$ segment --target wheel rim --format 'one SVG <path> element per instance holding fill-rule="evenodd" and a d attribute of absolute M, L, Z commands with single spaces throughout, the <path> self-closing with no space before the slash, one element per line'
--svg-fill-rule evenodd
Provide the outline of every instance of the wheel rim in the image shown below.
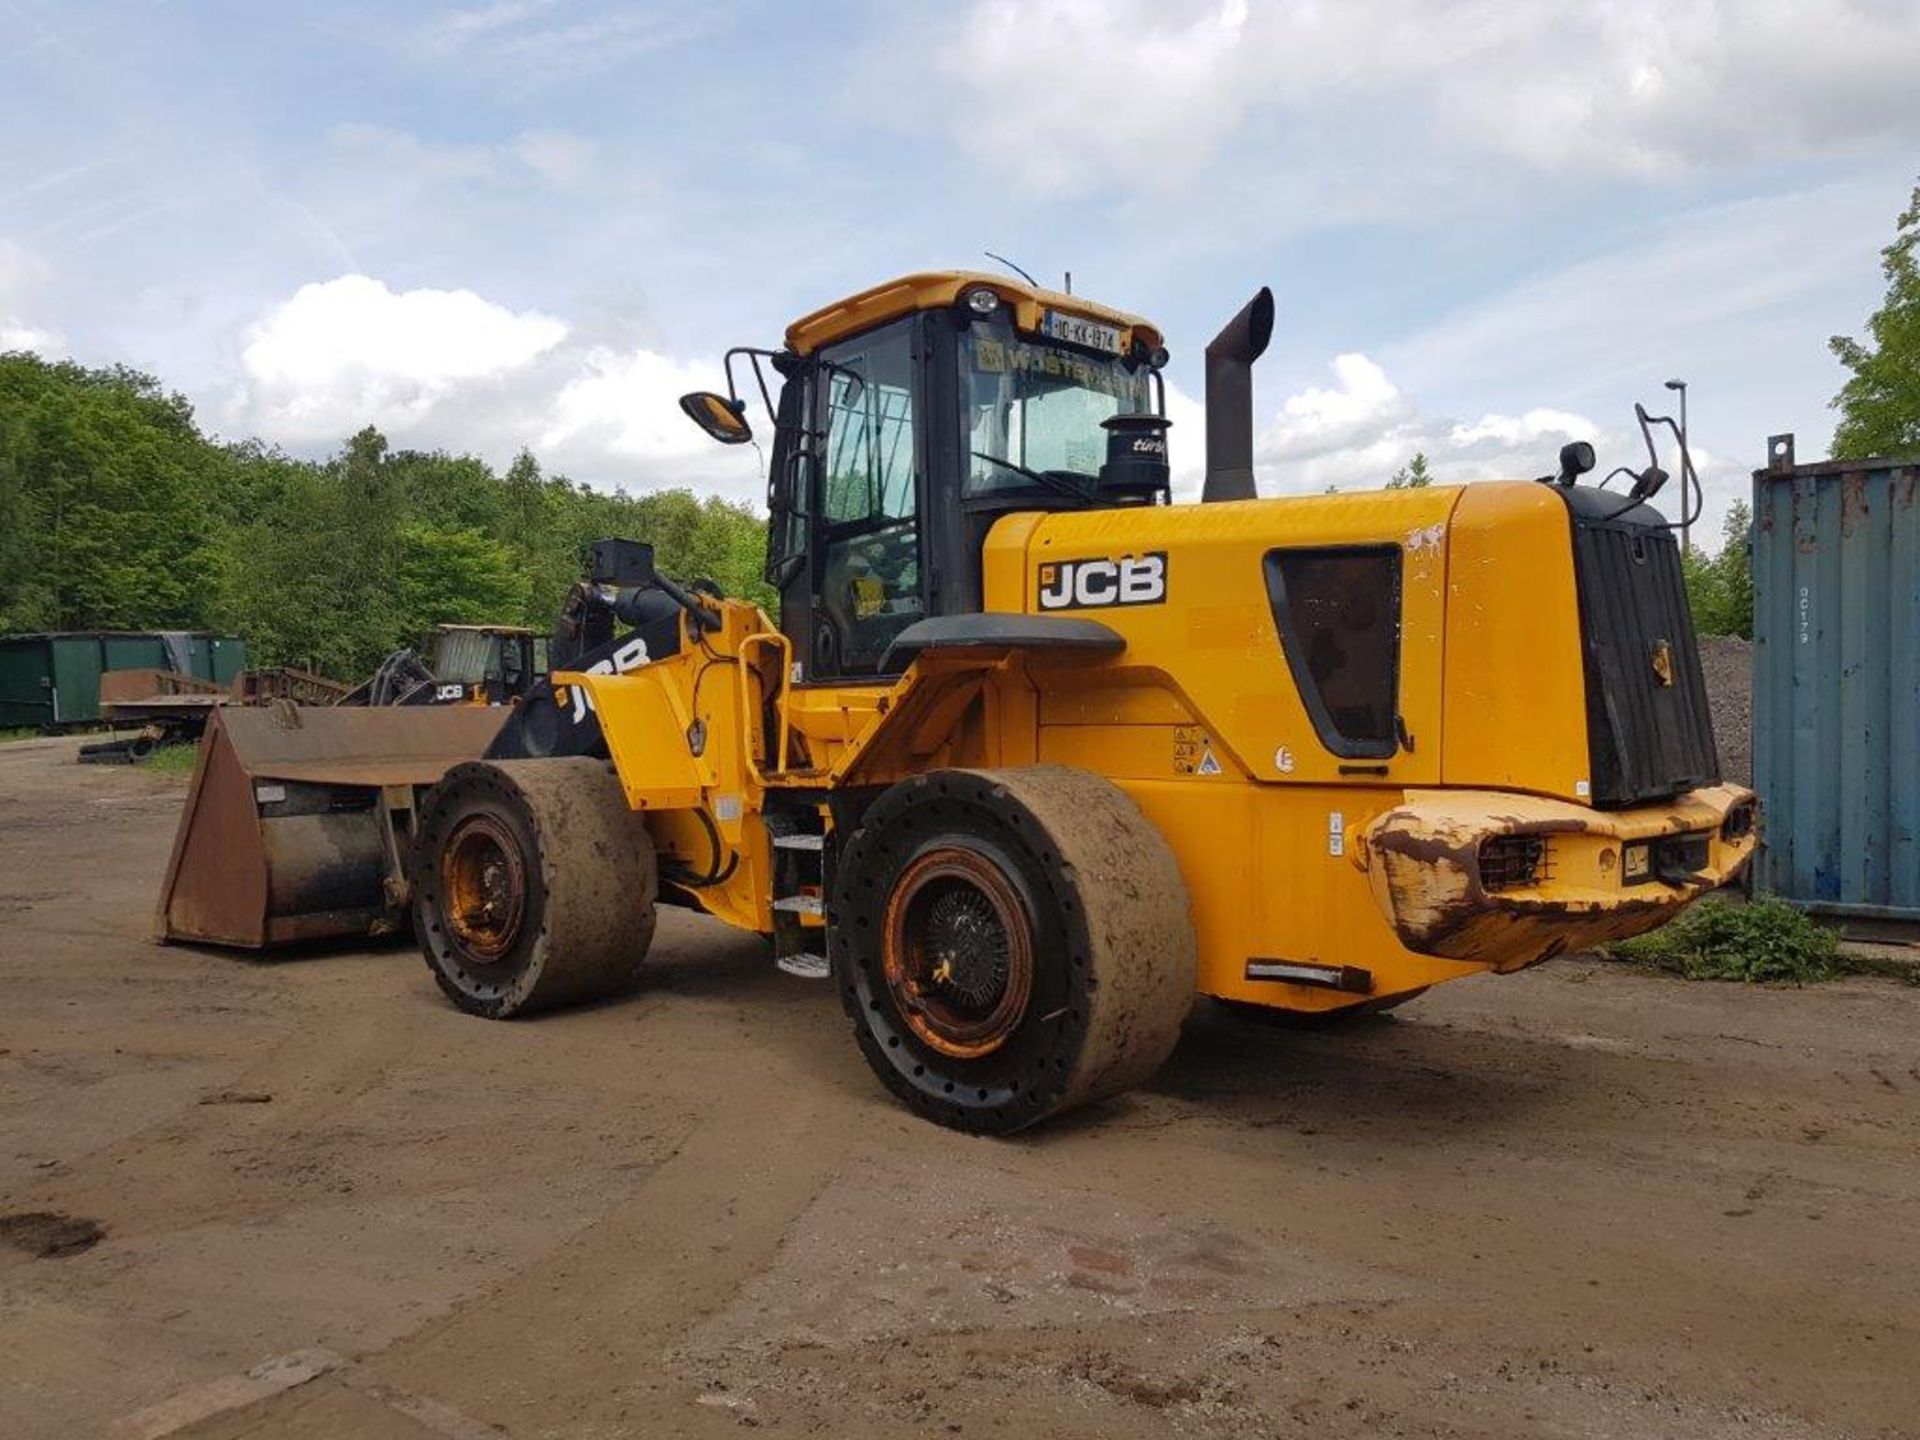
<path fill-rule="evenodd" d="M 949 846 L 920 855 L 902 872 L 889 898 L 885 920 L 883 961 L 887 987 L 900 1016 L 917 1038 L 941 1054 L 962 1059 L 977 1058 L 997 1050 L 1016 1031 L 1027 1010 L 1033 979 L 1033 934 L 1026 908 L 1008 876 L 986 857 L 970 849 Z"/>
<path fill-rule="evenodd" d="M 518 847 L 507 827 L 490 815 L 476 815 L 459 822 L 442 852 L 441 875 L 446 924 L 451 937 L 466 959 L 485 966 L 498 960 L 512 947 L 519 934 L 526 907 L 525 869 Z"/>

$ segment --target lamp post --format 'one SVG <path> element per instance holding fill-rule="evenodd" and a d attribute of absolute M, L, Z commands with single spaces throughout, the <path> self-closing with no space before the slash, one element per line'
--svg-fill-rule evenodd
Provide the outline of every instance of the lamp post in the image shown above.
<path fill-rule="evenodd" d="M 1687 517 L 1690 498 L 1687 493 L 1689 481 L 1686 458 L 1690 453 L 1688 446 L 1687 383 L 1680 379 L 1670 379 L 1665 382 L 1665 389 L 1678 392 L 1680 405 L 1679 425 L 1682 456 L 1681 488 L 1682 492 L 1682 554 L 1687 554 L 1690 544 L 1690 528 Z"/>

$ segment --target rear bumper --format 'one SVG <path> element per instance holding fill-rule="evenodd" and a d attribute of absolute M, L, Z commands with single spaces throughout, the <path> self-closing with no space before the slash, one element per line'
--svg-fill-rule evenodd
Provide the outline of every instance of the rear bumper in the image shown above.
<path fill-rule="evenodd" d="M 1407 792 L 1403 804 L 1371 821 L 1351 848 L 1354 863 L 1366 874 L 1376 903 L 1406 947 L 1418 953 L 1513 971 L 1562 953 L 1628 937 L 1655 927 L 1699 896 L 1737 877 L 1754 852 L 1756 831 L 1753 794 L 1740 786 L 1721 786 L 1687 793 L 1669 802 L 1619 811 L 1600 811 L 1563 801 L 1496 791 L 1444 790 Z"/>

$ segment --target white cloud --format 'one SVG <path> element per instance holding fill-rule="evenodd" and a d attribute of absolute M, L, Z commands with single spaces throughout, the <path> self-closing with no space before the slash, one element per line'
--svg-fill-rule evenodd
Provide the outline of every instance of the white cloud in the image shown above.
<path fill-rule="evenodd" d="M 67 352 L 66 338 L 58 332 L 31 322 L 24 317 L 41 296 L 52 273 L 51 267 L 38 253 L 0 237 L 0 352 L 31 351 L 50 359 L 63 358 Z"/>
<path fill-rule="evenodd" d="M 761 454 L 752 447 L 721 448 L 703 436 L 678 408 L 680 394 L 725 384 L 718 364 L 679 361 L 646 348 L 581 341 L 564 321 L 535 311 L 515 312 L 467 290 L 394 290 L 366 275 L 351 275 L 304 286 L 255 324 L 241 357 L 246 380 L 226 411 L 231 426 L 306 453 L 330 449 L 362 425 L 377 425 L 396 445 L 477 453 L 499 466 L 526 445 L 550 468 L 603 488 L 683 485 L 753 500 L 762 494 Z"/>
<path fill-rule="evenodd" d="M 1256 423 L 1256 475 L 1263 495 L 1317 493 L 1328 489 L 1378 489 L 1417 453 L 1425 454 L 1435 478 L 1446 483 L 1531 477 L 1552 469 L 1560 446 L 1570 439 L 1586 439 L 1611 450 L 1620 439 L 1580 414 L 1540 407 L 1518 414 L 1488 413 L 1471 420 L 1424 412 L 1378 362 L 1361 353 L 1346 353 L 1330 361 L 1336 384 L 1307 387 L 1287 397 L 1264 424 Z"/>
<path fill-rule="evenodd" d="M 1486 442 L 1495 442 L 1509 447 L 1540 440 L 1545 437 L 1590 438 L 1594 427 L 1584 417 L 1560 410 L 1537 408 L 1518 416 L 1489 414 L 1472 423 L 1455 423 L 1447 433 L 1448 443 L 1458 447 L 1470 447 Z"/>
<path fill-rule="evenodd" d="M 725 389 L 719 365 L 697 362 L 684 364 L 644 349 L 621 351 L 595 346 L 579 357 L 578 373 L 561 387 L 549 406 L 549 422 L 539 441 L 541 450 L 559 455 L 590 454 L 614 457 L 629 464 L 694 459 L 709 455 L 715 444 L 693 425 L 677 404 L 680 396 L 691 391 Z"/>
<path fill-rule="evenodd" d="M 957 99 L 948 109 L 954 138 L 991 169 L 1038 193 L 1169 189 L 1191 184 L 1242 139 L 1253 165 L 1277 156 L 1296 169 L 1325 168 L 1329 189 L 1398 191 L 1441 155 L 1460 163 L 1489 159 L 1514 171 L 1667 180 L 1690 170 L 1827 155 L 1867 144 L 1920 140 L 1912 77 L 1920 63 L 1920 6 L 1835 0 L 1754 0 L 1736 5 L 1647 0 L 1521 5 L 1465 0 L 1348 0 L 1335 6 L 1259 0 L 1052 0 L 1048 3 L 980 0 L 935 45 Z M 1372 158 L 1364 171 L 1344 174 L 1341 163 L 1361 151 Z"/>
<path fill-rule="evenodd" d="M 1224 141 L 1248 105 L 1238 84 L 1220 82 L 1237 71 L 1248 19 L 1247 0 L 1233 0 L 1169 20 L 1162 4 L 1074 0 L 1038 5 L 1017 0 L 989 0 L 974 7 L 955 42 L 938 47 L 942 68 L 970 98 L 955 116 L 955 137 L 981 160 L 1037 192 L 1071 194 L 1092 188 L 1102 180 L 1129 175 L 1153 185 L 1155 160 L 1163 156 L 1210 152 Z M 1180 97 L 1180 103 L 1164 104 L 1162 97 Z M 1205 94 L 1203 103 L 1184 103 Z"/>
<path fill-rule="evenodd" d="M 462 383 L 498 377 L 525 367 L 560 343 L 568 332 L 565 323 L 537 312 L 515 313 L 466 290 L 419 289 L 395 293 L 380 281 L 361 275 L 305 285 L 255 326 L 242 354 L 249 407 L 260 424 L 277 438 L 299 440 L 332 438 L 354 424 L 400 425 L 427 412 Z"/>
<path fill-rule="evenodd" d="M 35 352 L 47 359 L 61 359 L 68 353 L 65 338 L 56 332 L 38 328 L 11 317 L 0 315 L 0 353 L 23 351 Z"/>
<path fill-rule="evenodd" d="M 1310 387 L 1286 399 L 1274 424 L 1259 439 L 1259 452 L 1277 461 L 1321 456 L 1378 438 L 1396 429 L 1409 413 L 1408 405 L 1382 368 L 1362 353 L 1347 353 L 1336 356 L 1331 365 L 1338 383 L 1332 388 Z"/>
<path fill-rule="evenodd" d="M 1346 354 L 1331 362 L 1340 384 L 1332 388 L 1309 387 L 1287 398 L 1265 427 L 1256 432 L 1256 472 L 1260 493 L 1270 496 L 1381 488 L 1418 453 L 1424 455 L 1435 481 L 1444 484 L 1536 478 L 1557 471 L 1561 446 L 1582 439 L 1595 447 L 1598 465 L 1584 483 L 1599 483 L 1615 466 L 1644 467 L 1644 443 L 1628 411 L 1616 425 L 1604 425 L 1574 411 L 1541 407 L 1517 413 L 1485 413 L 1472 420 L 1423 411 L 1377 363 L 1361 354 Z M 1694 531 L 1694 543 L 1712 551 L 1719 547 L 1721 526 L 1735 482 L 1745 477 L 1737 462 L 1695 442 L 1691 453 L 1706 494 L 1706 515 Z M 1672 477 L 1655 502 L 1671 521 L 1681 519 L 1680 458 L 1664 432 L 1656 431 L 1660 462 Z M 1181 498 L 1197 498 L 1198 481 Z"/>

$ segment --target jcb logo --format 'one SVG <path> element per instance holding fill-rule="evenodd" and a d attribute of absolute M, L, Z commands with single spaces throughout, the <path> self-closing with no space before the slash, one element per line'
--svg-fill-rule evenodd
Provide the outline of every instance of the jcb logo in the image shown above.
<path fill-rule="evenodd" d="M 1056 562 L 1040 565 L 1038 575 L 1039 603 L 1041 610 L 1163 603 L 1166 597 L 1167 556 L 1163 551 L 1141 555 Z"/>
<path fill-rule="evenodd" d="M 599 675 L 624 674 L 649 664 L 651 659 L 645 640 L 636 634 L 605 659 L 600 660 L 586 669 L 584 673 Z M 578 726 L 594 709 L 592 698 L 585 687 L 571 687 L 570 705 L 572 722 Z M 562 698 L 556 686 L 556 704 L 568 709 L 568 699 Z"/>

